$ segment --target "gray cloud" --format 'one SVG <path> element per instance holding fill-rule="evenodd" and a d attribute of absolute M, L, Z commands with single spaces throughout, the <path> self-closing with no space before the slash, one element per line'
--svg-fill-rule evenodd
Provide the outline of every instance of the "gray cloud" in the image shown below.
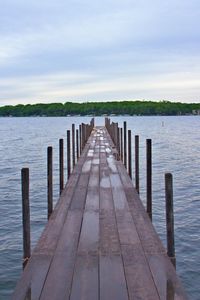
<path fill-rule="evenodd" d="M 118 0 L 87 1 L 41 1 L 7 0 L 6 3 L 1 3 L 0 20 L 0 105 L 19 103 L 75 100 L 136 99 L 166 99 L 193 102 L 199 102 L 199 66 L 200 60 L 199 29 L 200 5 L 198 1 L 172 0 L 165 2 L 154 0 L 150 2 L 146 0 L 137 1 L 127 0 L 122 2 Z"/>

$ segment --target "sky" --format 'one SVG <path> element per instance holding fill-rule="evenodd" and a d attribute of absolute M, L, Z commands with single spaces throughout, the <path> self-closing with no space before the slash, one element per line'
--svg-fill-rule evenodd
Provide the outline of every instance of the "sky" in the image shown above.
<path fill-rule="evenodd" d="M 55 0 L 0 0 L 0 106 L 31 103 L 104 101 L 119 100 L 161 100 L 200 103 L 200 0 L 136 0 Z"/>

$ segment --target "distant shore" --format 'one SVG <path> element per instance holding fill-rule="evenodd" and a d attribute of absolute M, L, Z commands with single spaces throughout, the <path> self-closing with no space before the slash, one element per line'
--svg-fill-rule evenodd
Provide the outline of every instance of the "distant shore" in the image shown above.
<path fill-rule="evenodd" d="M 37 116 L 41 117 L 54 116 L 64 116 L 62 117 L 71 116 L 113 116 L 124 115 L 133 116 L 170 115 L 200 115 L 200 103 L 187 103 L 175 102 L 163 101 L 159 102 L 149 101 L 114 101 L 110 102 L 97 102 L 75 103 L 71 102 L 61 103 L 53 103 L 45 104 L 41 103 L 35 104 L 30 104 L 24 105 L 20 104 L 15 106 L 6 106 L 0 107 L 0 117 L 20 117 Z"/>

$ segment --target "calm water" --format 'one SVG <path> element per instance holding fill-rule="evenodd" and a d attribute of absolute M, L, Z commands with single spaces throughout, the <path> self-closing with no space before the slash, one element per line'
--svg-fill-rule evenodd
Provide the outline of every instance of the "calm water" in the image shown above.
<path fill-rule="evenodd" d="M 113 117 L 113 121 L 118 121 L 121 127 L 124 120 L 128 121 L 128 126 L 132 133 L 140 135 L 140 174 L 141 198 L 145 204 L 145 148 L 146 138 L 152 138 L 153 146 L 153 222 L 164 244 L 166 244 L 165 239 L 164 186 L 164 172 L 173 172 L 174 182 L 175 230 L 176 238 L 177 271 L 181 278 L 190 299 L 200 299 L 200 175 L 200 117 L 190 116 L 184 117 Z M 8 299 L 21 273 L 22 253 L 21 199 L 20 173 L 22 167 L 30 167 L 31 224 L 32 246 L 33 248 L 46 223 L 46 152 L 47 146 L 53 146 L 54 150 L 54 203 L 58 198 L 58 143 L 60 137 L 66 139 L 66 130 L 71 128 L 73 122 L 77 124 L 89 121 L 88 117 L 48 118 L 38 118 L 0 118 L 0 134 L 1 138 L 0 149 L 0 300 Z M 104 118 L 95 118 L 97 125 L 103 124 Z"/>

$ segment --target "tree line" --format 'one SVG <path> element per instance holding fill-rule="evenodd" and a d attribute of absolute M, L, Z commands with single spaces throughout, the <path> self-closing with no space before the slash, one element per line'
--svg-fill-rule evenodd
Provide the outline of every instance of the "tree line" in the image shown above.
<path fill-rule="evenodd" d="M 98 116 L 103 115 L 146 115 L 177 115 L 198 114 L 200 111 L 200 103 L 186 103 L 163 101 L 159 102 L 149 101 L 113 101 L 111 102 L 97 102 L 75 103 L 71 102 L 61 103 L 57 103 L 41 104 L 43 103 L 22 105 L 22 104 L 11 106 L 11 105 L 0 107 L 0 116 L 14 116 L 18 117 L 29 116 L 55 116 L 82 115 L 80 116 L 89 115 L 94 115 Z"/>

